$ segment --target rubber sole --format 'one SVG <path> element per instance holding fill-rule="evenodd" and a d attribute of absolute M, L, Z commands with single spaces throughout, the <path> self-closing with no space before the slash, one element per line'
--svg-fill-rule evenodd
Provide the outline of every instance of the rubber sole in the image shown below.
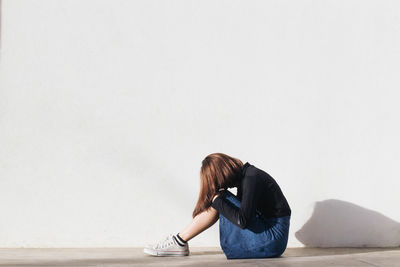
<path fill-rule="evenodd" d="M 166 251 L 159 251 L 152 249 L 148 248 L 144 248 L 143 252 L 152 256 L 187 256 L 189 255 L 189 251 L 183 251 L 179 252 L 171 251 L 170 252 Z"/>

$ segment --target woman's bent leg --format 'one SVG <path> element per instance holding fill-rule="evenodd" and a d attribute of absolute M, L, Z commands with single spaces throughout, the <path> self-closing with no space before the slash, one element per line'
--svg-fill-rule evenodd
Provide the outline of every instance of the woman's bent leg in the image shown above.
<path fill-rule="evenodd" d="M 220 241 L 221 247 L 228 259 L 243 258 L 258 258 L 275 257 L 281 255 L 286 248 L 288 229 L 289 226 L 287 218 L 284 219 L 276 218 L 269 220 L 262 219 L 259 214 L 254 217 L 247 228 L 242 229 L 231 222 L 221 214 L 219 214 L 219 219 Z M 240 201 L 231 192 L 227 191 L 223 194 L 223 197 L 237 207 L 240 208 Z"/>
<path fill-rule="evenodd" d="M 219 219 L 218 212 L 217 210 L 212 207 L 211 207 L 207 210 L 202 212 L 195 216 L 192 220 L 183 230 L 179 232 L 179 235 L 183 240 L 188 241 L 211 226 Z"/>

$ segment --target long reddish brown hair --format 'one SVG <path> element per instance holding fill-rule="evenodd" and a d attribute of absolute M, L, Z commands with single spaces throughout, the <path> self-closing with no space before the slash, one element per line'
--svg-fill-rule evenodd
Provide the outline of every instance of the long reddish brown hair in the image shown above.
<path fill-rule="evenodd" d="M 243 165 L 242 161 L 222 153 L 213 153 L 204 158 L 200 171 L 200 191 L 197 203 L 193 212 L 192 215 L 193 218 L 198 214 L 206 210 L 210 207 L 212 203 L 212 199 L 219 190 L 233 185 L 238 180 L 241 175 L 241 169 Z"/>

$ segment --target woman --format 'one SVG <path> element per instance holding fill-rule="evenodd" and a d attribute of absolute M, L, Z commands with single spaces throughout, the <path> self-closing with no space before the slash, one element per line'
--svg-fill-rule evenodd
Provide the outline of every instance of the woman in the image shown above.
<path fill-rule="evenodd" d="M 263 258 L 280 256 L 285 250 L 287 245 L 290 221 L 291 209 L 277 182 L 266 172 L 247 162 L 243 164 L 240 160 L 221 153 L 214 153 L 207 156 L 202 162 L 200 174 L 200 194 L 195 208 L 192 214 L 193 219 L 184 229 L 176 234 L 170 234 L 165 239 L 154 245 L 147 245 L 144 249 L 145 253 L 156 256 L 184 256 L 189 255 L 188 241 L 211 226 L 219 219 L 220 245 L 227 259 L 244 258 Z M 237 186 L 237 192 L 236 196 L 226 189 Z"/>

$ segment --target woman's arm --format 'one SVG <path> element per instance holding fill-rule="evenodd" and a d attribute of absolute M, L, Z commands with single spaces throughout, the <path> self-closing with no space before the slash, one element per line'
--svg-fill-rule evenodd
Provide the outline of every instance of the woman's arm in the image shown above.
<path fill-rule="evenodd" d="M 213 197 L 212 202 L 214 202 L 214 200 L 221 194 L 218 193 Z"/>
<path fill-rule="evenodd" d="M 213 203 L 215 199 L 219 196 L 220 196 L 220 192 L 225 190 L 225 188 L 223 188 L 219 189 L 219 190 L 215 195 L 212 200 Z"/>
<path fill-rule="evenodd" d="M 261 191 L 258 181 L 258 177 L 254 176 L 247 176 L 243 178 L 243 189 L 241 203 L 240 208 L 233 204 L 229 201 L 222 197 L 221 198 L 215 197 L 212 203 L 213 208 L 215 209 L 224 216 L 230 221 L 235 224 L 240 228 L 245 229 L 250 223 L 252 219 L 256 213 L 256 206 L 260 197 Z"/>

